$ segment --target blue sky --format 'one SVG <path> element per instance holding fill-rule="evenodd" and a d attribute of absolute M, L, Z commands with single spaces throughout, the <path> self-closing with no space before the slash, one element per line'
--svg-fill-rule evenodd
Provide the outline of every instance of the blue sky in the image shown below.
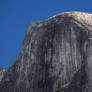
<path fill-rule="evenodd" d="M 0 0 L 0 67 L 7 68 L 12 64 L 13 64 L 14 60 L 16 60 L 19 54 L 25 36 L 26 30 L 29 25 L 32 21 L 37 21 L 46 19 L 52 16 L 62 12 L 71 11 L 80 11 L 92 13 L 92 0 Z"/>

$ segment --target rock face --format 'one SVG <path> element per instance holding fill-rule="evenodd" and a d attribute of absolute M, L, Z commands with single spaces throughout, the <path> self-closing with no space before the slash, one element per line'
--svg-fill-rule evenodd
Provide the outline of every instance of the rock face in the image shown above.
<path fill-rule="evenodd" d="M 92 42 L 92 15 L 90 14 L 79 12 L 66 12 L 68 13 L 63 13 L 55 16 L 47 20 L 40 22 L 36 22 L 32 23 L 30 27 L 28 28 L 24 42 L 20 54 L 18 58 L 15 62 L 7 71 L 7 72 L 4 77 L 0 83 L 0 92 L 92 92 Z"/>
<path fill-rule="evenodd" d="M 0 69 L 0 82 L 4 76 L 6 72 L 6 70 L 1 68 Z"/>

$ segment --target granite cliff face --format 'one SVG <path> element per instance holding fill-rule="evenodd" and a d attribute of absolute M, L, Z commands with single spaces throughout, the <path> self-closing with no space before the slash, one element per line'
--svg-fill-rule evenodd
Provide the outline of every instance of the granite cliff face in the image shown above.
<path fill-rule="evenodd" d="M 0 81 L 1 81 L 5 74 L 7 70 L 6 70 L 2 68 L 0 68 Z"/>
<path fill-rule="evenodd" d="M 15 62 L 7 71 L 7 72 L 4 77 L 0 83 L 0 92 L 92 92 L 92 15 L 90 14 L 79 12 L 66 12 L 68 13 L 64 13 L 60 14 L 41 22 L 35 22 L 31 24 L 28 29 L 26 35 L 20 54 L 18 58 Z"/>

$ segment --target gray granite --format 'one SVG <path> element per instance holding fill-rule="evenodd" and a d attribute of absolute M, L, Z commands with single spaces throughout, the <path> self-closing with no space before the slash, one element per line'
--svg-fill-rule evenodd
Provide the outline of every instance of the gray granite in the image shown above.
<path fill-rule="evenodd" d="M 0 92 L 92 92 L 92 77 L 91 79 L 92 73 L 92 24 L 91 19 L 92 21 L 92 15 L 90 14 L 79 12 L 69 12 L 67 13 L 63 13 L 55 16 L 46 20 L 38 22 L 33 22 L 29 27 L 26 33 L 26 35 L 20 54 L 18 58 L 14 63 L 7 71 L 7 72 L 4 77 L 0 83 Z"/>
<path fill-rule="evenodd" d="M 2 68 L 0 68 L 0 82 L 2 80 L 7 70 Z"/>

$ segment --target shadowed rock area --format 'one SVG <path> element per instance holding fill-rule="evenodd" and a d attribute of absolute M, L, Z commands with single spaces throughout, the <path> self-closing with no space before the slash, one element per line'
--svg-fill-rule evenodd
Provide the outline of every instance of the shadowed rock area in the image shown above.
<path fill-rule="evenodd" d="M 1 81 L 0 82 L 0 92 L 92 92 L 92 15 L 87 13 L 79 12 L 66 12 L 68 13 L 63 13 L 52 17 L 47 20 L 46 20 L 39 22 L 33 22 L 29 27 L 26 33 L 26 36 L 24 40 L 22 49 L 18 58 L 11 67 L 9 67 L 5 75 Z"/>

